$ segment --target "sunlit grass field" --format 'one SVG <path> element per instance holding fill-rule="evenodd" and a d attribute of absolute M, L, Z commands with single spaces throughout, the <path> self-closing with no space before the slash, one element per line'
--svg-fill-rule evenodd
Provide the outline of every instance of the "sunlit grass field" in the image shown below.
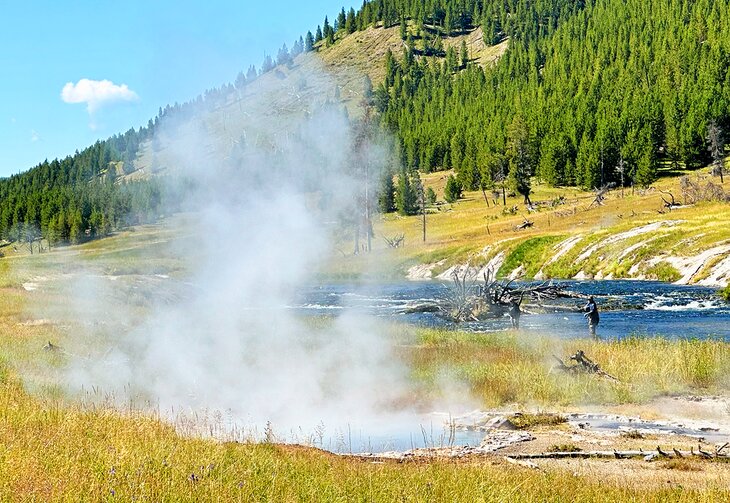
<path fill-rule="evenodd" d="M 5 367 L 0 388 L 0 496 L 9 501 L 387 501 L 721 501 L 728 497 L 728 490 L 719 484 L 710 484 L 702 491 L 685 489 L 677 485 L 645 487 L 629 486 L 621 487 L 588 477 L 574 475 L 568 470 L 552 469 L 542 472 L 511 466 L 498 459 L 464 461 L 436 460 L 425 463 L 376 463 L 340 457 L 317 450 L 269 444 L 226 443 L 182 437 L 170 426 L 157 419 L 140 414 L 61 407 L 29 397 Z"/>

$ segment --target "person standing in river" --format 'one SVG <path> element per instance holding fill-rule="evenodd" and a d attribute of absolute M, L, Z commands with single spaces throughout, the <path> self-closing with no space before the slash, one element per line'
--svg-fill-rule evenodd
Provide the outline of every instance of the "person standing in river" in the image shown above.
<path fill-rule="evenodd" d="M 596 337 L 596 327 L 599 322 L 599 315 L 597 305 L 592 295 L 583 309 L 585 311 L 584 316 L 588 321 L 589 332 L 592 337 Z"/>
<path fill-rule="evenodd" d="M 522 300 L 521 296 L 519 301 L 513 297 L 509 303 L 508 312 L 510 319 L 512 328 L 518 331 L 519 327 L 519 323 L 521 312 L 520 305 Z"/>

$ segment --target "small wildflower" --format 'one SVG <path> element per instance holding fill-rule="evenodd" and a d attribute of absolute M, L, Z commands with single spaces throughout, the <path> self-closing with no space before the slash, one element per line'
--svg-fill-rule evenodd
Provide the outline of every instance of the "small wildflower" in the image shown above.
<path fill-rule="evenodd" d="M 195 473 L 191 473 L 189 477 L 189 480 L 192 482 L 197 482 L 199 480 Z"/>

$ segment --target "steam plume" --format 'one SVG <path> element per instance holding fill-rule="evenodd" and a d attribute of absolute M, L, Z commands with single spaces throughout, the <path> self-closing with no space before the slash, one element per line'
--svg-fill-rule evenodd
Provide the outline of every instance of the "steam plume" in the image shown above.
<path fill-rule="evenodd" d="M 157 301 L 143 322 L 115 337 L 104 357 L 75 361 L 67 373 L 73 386 L 97 386 L 116 394 L 139 393 L 158 402 L 162 411 L 177 408 L 222 410 L 244 423 L 262 425 L 269 421 L 278 429 L 310 428 L 317 424 L 334 425 L 377 417 L 406 392 L 405 371 L 394 357 L 377 321 L 349 309 L 318 328 L 289 308 L 302 289 L 316 283 L 314 274 L 335 247 L 333 240 L 339 217 L 354 214 L 353 201 L 362 200 L 362 179 L 354 162 L 367 162 L 373 181 L 386 158 L 382 146 L 362 141 L 356 160 L 351 148 L 355 139 L 351 124 L 341 110 L 324 105 L 319 94 L 314 99 L 298 98 L 299 114 L 262 115 L 233 142 L 211 126 L 210 116 L 201 114 L 204 120 L 168 121 L 155 137 L 156 162 L 195 180 L 196 189 L 182 205 L 195 211 L 185 232 L 197 238 L 190 274 L 174 303 Z M 248 96 L 244 104 L 227 104 L 231 110 L 264 110 L 271 108 L 270 95 L 282 91 L 282 84 L 272 91 L 261 82 L 255 96 Z M 103 305 L 101 312 L 119 308 Z M 96 282 L 94 288 L 108 288 Z"/>

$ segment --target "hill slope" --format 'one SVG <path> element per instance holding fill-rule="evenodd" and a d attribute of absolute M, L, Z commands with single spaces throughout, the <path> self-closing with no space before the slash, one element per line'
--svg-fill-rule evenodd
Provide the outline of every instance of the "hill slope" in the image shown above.
<path fill-rule="evenodd" d="M 388 238 L 401 234 L 405 235 L 404 244 L 397 250 L 389 250 L 383 238 L 377 243 L 382 253 L 391 254 L 403 273 L 412 279 L 438 278 L 449 282 L 454 271 L 468 266 L 477 278 L 486 269 L 505 277 L 602 279 L 621 278 L 647 279 L 725 287 L 730 281 L 730 229 L 727 217 L 727 202 L 698 199 L 695 187 L 723 192 L 728 189 L 728 181 L 723 186 L 704 169 L 677 177 L 664 177 L 650 189 L 615 189 L 605 193 L 600 204 L 595 203 L 596 192 L 536 185 L 534 196 L 534 211 L 525 210 L 518 195 L 508 196 L 504 207 L 501 194 L 497 197 L 488 191 L 489 207 L 482 192 L 468 192 L 454 204 L 440 203 L 427 209 L 426 226 L 427 241 L 422 242 L 422 216 L 385 216 L 376 224 L 376 234 Z M 442 172 L 423 177 L 425 185 L 442 195 L 446 177 Z M 678 204 L 670 209 L 666 204 L 673 196 Z M 519 228 L 526 220 L 532 224 L 528 227 Z"/>

